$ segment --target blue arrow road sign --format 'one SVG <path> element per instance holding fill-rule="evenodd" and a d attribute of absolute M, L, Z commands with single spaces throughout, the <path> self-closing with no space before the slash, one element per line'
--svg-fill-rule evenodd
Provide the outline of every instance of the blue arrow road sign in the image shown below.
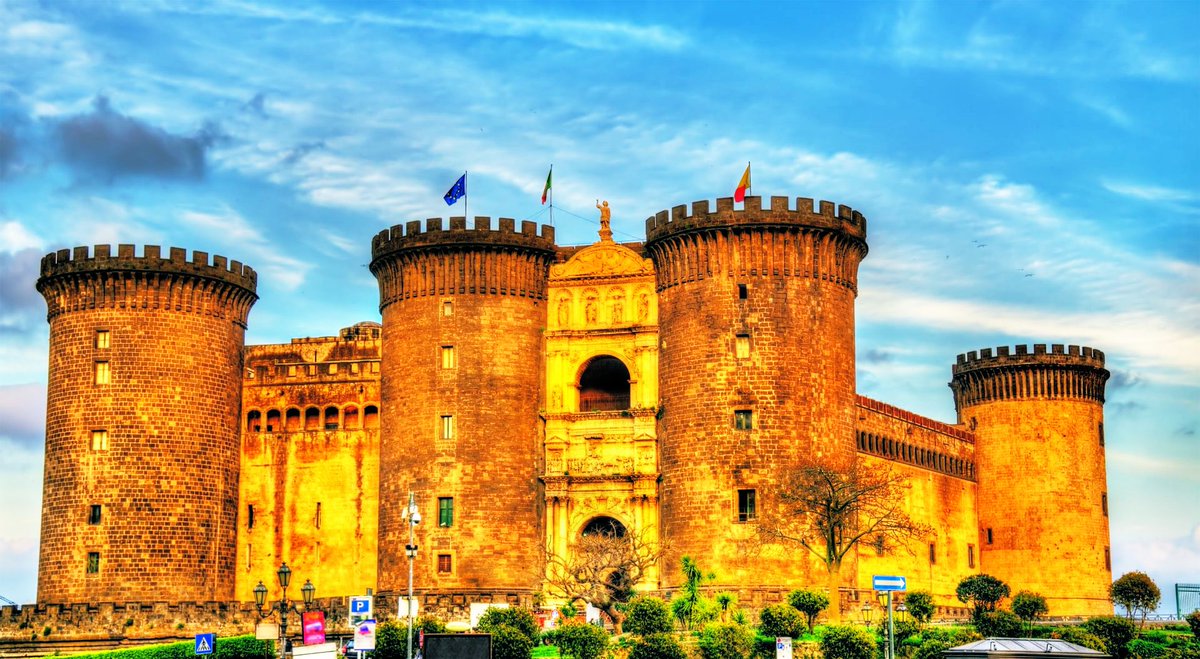
<path fill-rule="evenodd" d="M 873 589 L 877 591 L 906 591 L 906 578 L 902 576 L 889 576 L 873 575 Z"/>
<path fill-rule="evenodd" d="M 195 638 L 195 655 L 208 655 L 212 654 L 215 643 L 215 633 L 208 633 L 206 634 L 198 634 Z"/>

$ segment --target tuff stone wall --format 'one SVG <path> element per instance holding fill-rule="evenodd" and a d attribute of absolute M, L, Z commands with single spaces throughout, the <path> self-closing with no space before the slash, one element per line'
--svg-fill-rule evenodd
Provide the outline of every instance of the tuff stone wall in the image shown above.
<path fill-rule="evenodd" d="M 855 395 L 854 307 L 858 264 L 866 253 L 866 221 L 860 213 L 822 201 L 815 213 L 812 199 L 799 199 L 791 210 L 786 197 L 772 197 L 770 209 L 763 209 L 759 197 L 746 197 L 744 210 L 734 210 L 732 198 L 719 198 L 714 212 L 705 200 L 647 219 L 647 250 L 656 268 L 662 346 L 660 356 L 662 408 L 658 428 L 661 449 L 663 534 L 679 555 L 703 556 L 720 578 L 731 584 L 798 585 L 812 582 L 810 561 L 778 555 L 747 562 L 738 552 L 739 538 L 753 533 L 738 517 L 738 490 L 755 489 L 759 507 L 775 505 L 771 498 L 787 468 L 804 458 L 845 465 L 854 459 Z M 750 411 L 753 429 L 735 429 L 735 411 Z M 669 588 L 682 578 L 675 564 L 662 569 Z M 737 355 L 739 334 L 749 343 L 744 358 Z"/>
<path fill-rule="evenodd" d="M 375 236 L 371 269 L 379 281 L 383 329 L 378 582 L 381 591 L 400 592 L 407 586 L 408 523 L 402 518 L 409 491 L 415 492 L 424 521 L 416 530 L 420 551 L 414 572 L 422 591 L 461 592 L 495 589 L 527 594 L 541 578 L 542 498 L 539 484 L 541 439 L 538 412 L 543 405 L 542 380 L 543 332 L 547 322 L 545 295 L 548 268 L 554 257 L 553 228 L 525 222 L 516 234 L 513 220 L 501 218 L 499 231 L 491 231 L 489 218 L 477 217 L 471 230 L 462 218 L 451 218 L 449 231 L 442 230 L 441 220 L 408 224 L 406 232 L 398 226 Z M 453 521 L 448 527 L 439 525 L 438 498 L 453 499 Z M 453 348 L 452 362 L 443 362 L 443 348 Z"/>
<path fill-rule="evenodd" d="M 165 260 L 157 246 L 147 246 L 139 257 L 131 245 L 120 245 L 116 256 L 103 244 L 92 253 L 85 246 L 53 253 L 43 259 L 37 287 L 47 301 L 50 339 L 47 427 L 38 598 L 42 602 L 134 601 L 159 598 L 177 601 L 232 598 L 238 468 L 238 417 L 243 340 L 247 313 L 255 300 L 255 273 L 249 268 L 196 250 L 189 262 L 183 249 L 173 248 Z M 99 362 L 109 370 L 108 383 L 98 383 Z M 98 520 L 91 515 L 92 506 L 100 506 Z"/>
<path fill-rule="evenodd" d="M 1104 384 L 1110 374 L 1104 368 L 1104 353 L 1087 347 L 1039 344 L 1032 346 L 1001 347 L 958 355 L 951 383 L 960 422 L 975 433 L 978 470 L 978 503 L 982 570 L 1007 582 L 1015 589 L 1029 589 L 1046 595 L 1051 614 L 1112 614 L 1107 592 L 1111 579 L 1103 423 Z"/>

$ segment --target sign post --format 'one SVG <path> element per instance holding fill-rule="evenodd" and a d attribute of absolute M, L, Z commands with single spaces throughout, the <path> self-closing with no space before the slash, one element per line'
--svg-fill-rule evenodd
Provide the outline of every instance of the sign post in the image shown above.
<path fill-rule="evenodd" d="M 215 633 L 208 633 L 206 634 L 198 634 L 195 638 L 195 655 L 209 655 L 213 654 L 215 643 Z"/>
<path fill-rule="evenodd" d="M 902 592 L 906 591 L 906 578 L 902 576 L 887 576 L 873 575 L 873 586 L 874 590 L 888 593 L 887 595 L 888 652 L 887 659 L 895 659 L 894 640 L 893 604 L 892 593 L 897 591 Z"/>
<path fill-rule="evenodd" d="M 792 648 L 792 637 L 776 637 L 776 659 L 793 659 Z"/>

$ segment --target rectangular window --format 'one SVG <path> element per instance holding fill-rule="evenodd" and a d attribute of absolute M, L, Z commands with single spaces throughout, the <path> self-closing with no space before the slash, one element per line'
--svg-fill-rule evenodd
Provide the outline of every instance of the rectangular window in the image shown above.
<path fill-rule="evenodd" d="M 321 527 L 321 509 L 322 505 L 321 502 L 317 502 L 314 517 L 314 524 L 315 528 L 320 529 Z"/>
<path fill-rule="evenodd" d="M 350 364 L 350 370 L 352 374 L 358 374 L 360 371 L 360 364 L 357 362 L 355 362 Z"/>
<path fill-rule="evenodd" d="M 968 568 L 975 568 L 975 546 L 972 544 L 968 544 L 967 548 Z"/>
<path fill-rule="evenodd" d="M 1104 426 L 1103 422 L 1099 422 L 1098 426 L 1099 446 L 1105 446 Z"/>
<path fill-rule="evenodd" d="M 247 509 L 247 529 L 254 529 L 255 519 L 255 512 L 253 504 L 248 504 Z"/>
<path fill-rule="evenodd" d="M 738 293 L 739 299 L 744 300 L 748 298 L 748 289 L 747 285 L 743 283 L 738 283 Z"/>
<path fill-rule="evenodd" d="M 110 384 L 111 379 L 110 366 L 109 361 L 97 361 L 95 364 L 95 384 L 100 385 L 105 385 Z"/>
<path fill-rule="evenodd" d="M 753 426 L 752 410 L 735 410 L 734 415 L 734 419 L 735 429 L 740 430 L 751 430 Z"/>
<path fill-rule="evenodd" d="M 441 346 L 441 363 L 443 369 L 450 369 L 455 368 L 456 364 L 455 359 L 455 351 L 453 346 Z"/>
<path fill-rule="evenodd" d="M 993 544 L 993 531 L 990 527 L 986 529 L 986 540 L 988 545 Z"/>
<path fill-rule="evenodd" d="M 931 565 L 936 564 L 936 543 L 929 543 L 929 562 Z"/>
<path fill-rule="evenodd" d="M 91 433 L 91 451 L 106 451 L 109 447 L 107 431 L 105 430 L 93 430 Z"/>
<path fill-rule="evenodd" d="M 296 365 L 287 365 L 287 377 L 295 377 L 297 372 Z"/>
<path fill-rule="evenodd" d="M 445 318 L 453 315 L 453 302 L 450 300 L 444 300 L 442 303 L 442 314 Z"/>
<path fill-rule="evenodd" d="M 331 375 L 335 375 L 338 373 L 339 367 L 337 363 L 332 363 L 328 365 L 328 373 Z"/>
<path fill-rule="evenodd" d="M 757 519 L 756 502 L 756 490 L 752 489 L 741 489 L 737 491 L 738 505 L 738 522 L 744 523 Z"/>
<path fill-rule="evenodd" d="M 1101 493 L 1101 502 L 1102 512 L 1104 516 L 1108 517 L 1108 504 L 1107 493 Z"/>
<path fill-rule="evenodd" d="M 883 556 L 884 554 L 886 541 L 883 533 L 875 536 L 874 542 L 873 542 L 877 556 Z"/>
<path fill-rule="evenodd" d="M 87 561 L 86 570 L 87 574 L 99 574 L 100 556 L 99 552 L 89 552 L 87 556 Z"/>
<path fill-rule="evenodd" d="M 750 338 L 748 334 L 737 334 L 735 342 L 735 354 L 736 358 L 741 359 L 749 358 L 750 354 Z"/>
<path fill-rule="evenodd" d="M 441 418 L 441 439 L 454 439 L 454 417 L 451 415 L 443 415 Z"/>
<path fill-rule="evenodd" d="M 452 497 L 438 497 L 438 526 L 446 528 L 451 527 L 453 523 L 454 510 Z"/>
<path fill-rule="evenodd" d="M 88 522 L 89 525 L 97 525 L 101 523 L 102 506 L 98 504 L 93 504 L 90 506 Z"/>
<path fill-rule="evenodd" d="M 438 574 L 451 574 L 453 566 L 451 554 L 438 554 L 437 559 L 437 570 Z"/>
<path fill-rule="evenodd" d="M 1105 547 L 1104 552 L 1104 557 L 1105 569 L 1111 571 L 1111 556 L 1109 547 Z"/>
<path fill-rule="evenodd" d="M 97 330 L 95 340 L 95 349 L 106 349 L 110 348 L 110 334 L 109 330 Z"/>

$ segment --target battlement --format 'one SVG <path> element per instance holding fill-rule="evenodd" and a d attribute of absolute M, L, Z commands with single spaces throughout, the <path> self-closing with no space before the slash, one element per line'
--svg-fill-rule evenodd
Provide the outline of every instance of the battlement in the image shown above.
<path fill-rule="evenodd" d="M 678 205 L 646 219 L 646 242 L 650 243 L 671 234 L 717 227 L 744 226 L 770 226 L 807 227 L 840 232 L 864 242 L 866 237 L 866 217 L 849 207 L 822 200 L 815 205 L 812 198 L 796 198 L 794 207 L 789 207 L 789 196 L 770 196 L 770 208 L 763 208 L 761 196 L 746 196 L 743 210 L 735 210 L 733 197 L 717 197 L 715 211 L 711 208 L 709 200 L 699 200 L 691 204 L 690 213 L 687 205 Z"/>
<path fill-rule="evenodd" d="M 1033 344 L 1032 348 L 1026 345 L 1016 345 L 1011 351 L 1009 346 L 1000 346 L 994 349 L 987 348 L 958 355 L 952 371 L 955 375 L 979 369 L 995 367 L 1038 364 L 1051 365 L 1089 366 L 1104 369 L 1105 357 L 1102 351 L 1085 346 L 1057 344 L 1051 344 L 1047 351 L 1047 344 Z"/>
<path fill-rule="evenodd" d="M 44 281 L 56 277 L 97 272 L 137 272 L 174 273 L 217 280 L 245 289 L 252 294 L 256 292 L 257 274 L 251 267 L 219 255 L 210 255 L 206 251 L 193 250 L 189 261 L 186 249 L 171 246 L 166 257 L 158 245 L 145 245 L 141 257 L 135 253 L 135 245 L 120 243 L 114 256 L 110 245 L 97 245 L 93 248 L 79 246 L 72 249 L 62 249 L 42 257 L 38 287 L 41 291 Z"/>
<path fill-rule="evenodd" d="M 449 229 L 443 228 L 443 218 L 426 219 L 423 228 L 421 221 L 412 221 L 383 230 L 372 239 L 372 257 L 377 258 L 402 249 L 438 246 L 511 246 L 547 250 L 555 250 L 555 228 L 549 225 L 541 225 L 540 234 L 536 222 L 524 220 L 518 232 L 515 219 L 500 217 L 498 229 L 493 230 L 490 216 L 475 216 L 472 228 L 467 227 L 466 216 L 449 217 Z"/>

